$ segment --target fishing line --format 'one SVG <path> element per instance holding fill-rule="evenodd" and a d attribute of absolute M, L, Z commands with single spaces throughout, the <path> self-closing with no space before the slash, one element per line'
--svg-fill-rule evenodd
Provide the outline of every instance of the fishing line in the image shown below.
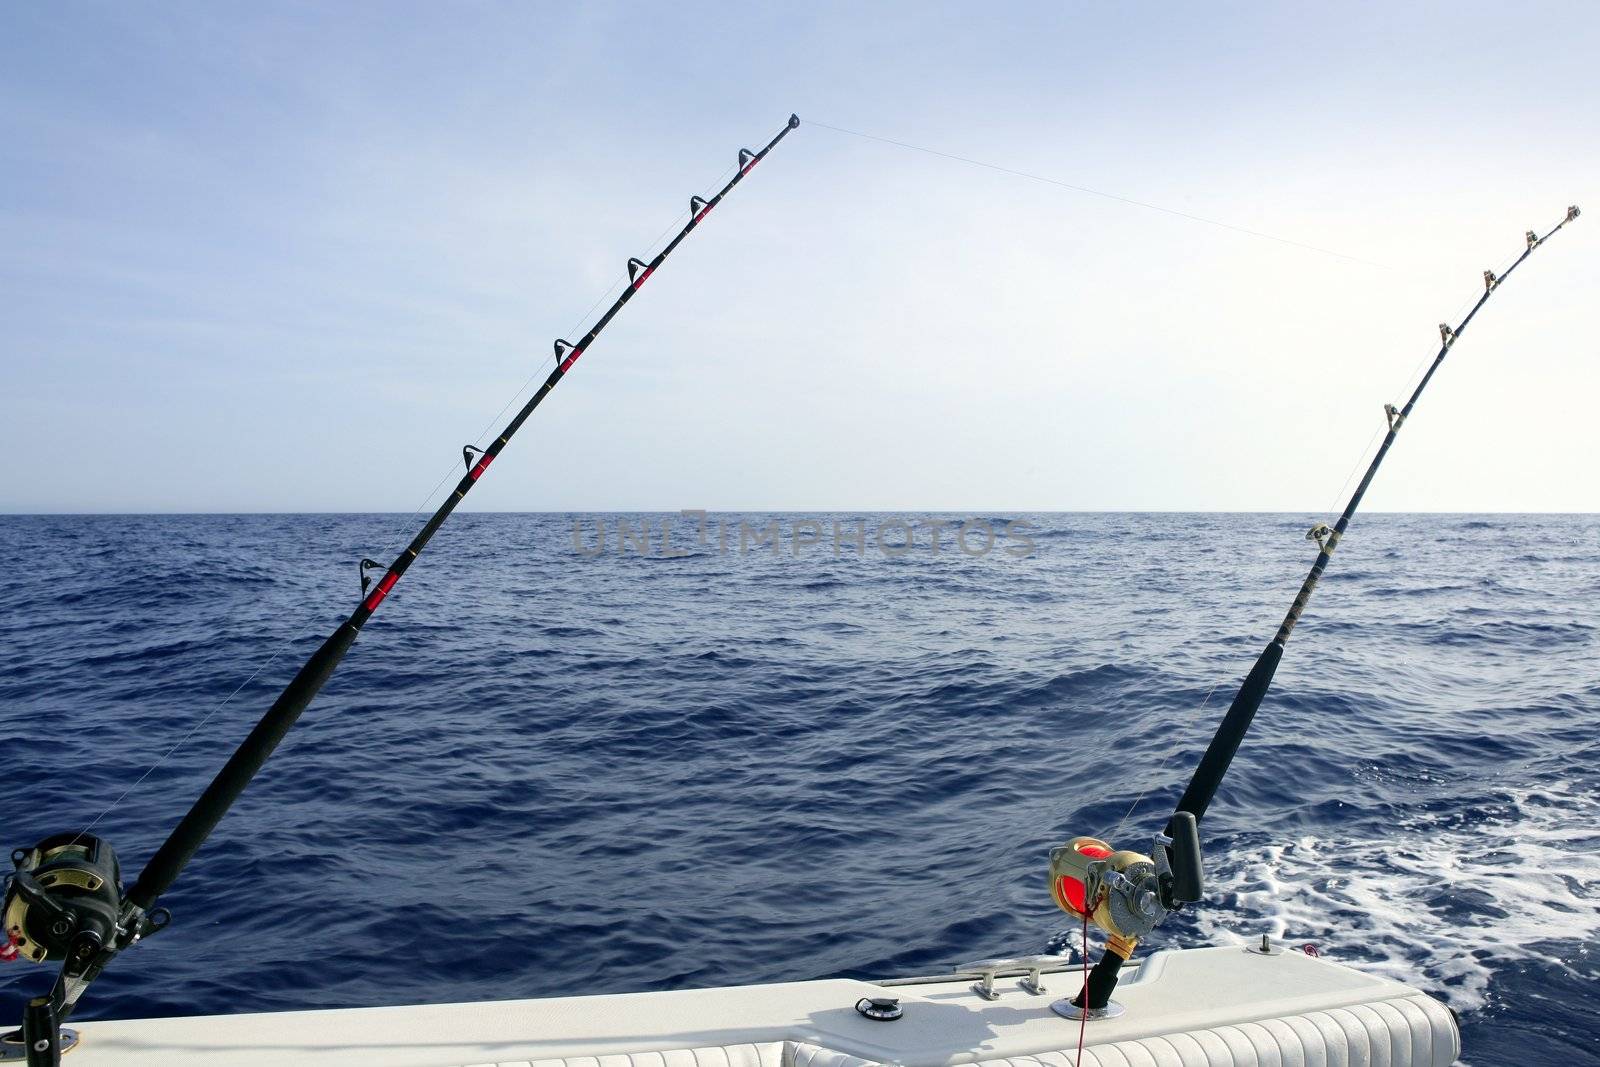
<path fill-rule="evenodd" d="M 1382 264 L 1333 250 L 1153 203 L 1139 200 L 1046 176 L 906 142 L 809 120 L 807 124 L 865 139 L 879 142 L 1047 184 L 1141 208 L 1174 216 L 1241 234 L 1298 248 L 1373 267 L 1384 268 Z"/>
<path fill-rule="evenodd" d="M 1349 473 L 1327 508 L 1322 513 L 1325 519 L 1333 517 L 1339 511 L 1339 501 L 1344 498 L 1345 492 L 1371 454 L 1374 442 L 1386 431 L 1386 426 L 1378 425 L 1374 429 L 1368 441 L 1359 454 Z M 1391 395 L 1404 396 L 1410 393 L 1426 368 L 1435 358 L 1433 354 L 1429 353 L 1422 356 L 1401 383 L 1401 387 Z M 1458 303 L 1448 318 L 1454 321 L 1459 321 L 1464 312 L 1480 298 L 1470 294 Z M 1510 256 L 1503 260 L 1501 267 L 1493 272 L 1498 276 L 1503 276 L 1520 257 Z"/>
<path fill-rule="evenodd" d="M 166 751 L 115 799 L 80 831 L 74 839 L 74 843 L 87 834 L 126 799 L 132 792 L 166 762 L 170 757 L 228 705 L 244 688 L 280 657 L 284 649 L 281 645 L 264 664 L 258 667 L 223 700 Z"/>
<path fill-rule="evenodd" d="M 1371 454 L 1374 443 L 1385 430 L 1384 426 L 1376 426 L 1363 447 L 1358 454 L 1346 477 L 1322 513 L 1324 518 L 1329 518 L 1336 514 L 1340 500 L 1344 499 L 1346 491 L 1358 472 Z"/>
<path fill-rule="evenodd" d="M 1181 741 L 1175 740 L 1151 774 L 1145 779 L 1146 783 L 1122 818 L 1110 832 L 1097 835 L 1108 840 L 1115 840 L 1140 804 L 1154 786 L 1161 772 L 1181 747 Z M 1196 719 L 1206 709 L 1221 681 L 1220 677 L 1211 686 L 1201 704 L 1192 715 Z"/>
<path fill-rule="evenodd" d="M 1415 365 L 1406 379 L 1401 384 L 1401 388 L 1391 395 L 1402 396 L 1409 394 L 1420 377 L 1424 369 L 1434 358 L 1432 354 L 1424 354 Z M 1459 302 L 1448 317 L 1448 321 L 1459 321 L 1466 310 L 1479 300 L 1476 295 L 1468 295 Z M 1493 272 L 1498 276 L 1504 276 L 1521 256 L 1509 256 L 1501 261 L 1501 266 Z"/>
<path fill-rule="evenodd" d="M 541 361 L 472 440 L 474 445 L 480 445 L 528 389 L 556 361 L 553 353 Z M 567 333 L 577 333 L 599 307 L 628 283 L 627 273 L 623 271 L 616 274 L 610 286 L 603 292 L 577 317 Z M 455 471 L 455 465 L 451 463 L 423 500 L 403 521 L 409 522 L 428 507 Z M 647 253 L 653 254 L 673 231 L 680 228 L 690 213 L 685 211 L 678 214 L 646 246 Z M 708 193 L 720 187 L 738 166 L 734 165 L 724 170 L 709 184 L 701 188 Z"/>
<path fill-rule="evenodd" d="M 1089 974 L 1088 955 L 1088 937 L 1089 915 L 1093 909 L 1086 909 L 1082 922 L 1080 955 L 1082 978 L 1080 997 L 1086 1000 L 1088 993 Z M 1074 1059 L 1073 1067 L 1082 1067 L 1082 1057 L 1085 1042 L 1088 1013 L 1084 1012 L 1080 1017 L 1080 1025 L 1076 1055 Z"/>
<path fill-rule="evenodd" d="M 1374 443 L 1385 433 L 1387 427 L 1382 424 L 1375 426 L 1366 443 L 1358 453 L 1347 475 L 1325 509 L 1321 513 L 1324 519 L 1332 518 L 1340 509 L 1340 501 L 1344 499 L 1346 491 L 1372 453 Z M 1427 365 L 1435 358 L 1429 353 L 1421 357 L 1403 380 L 1399 389 L 1390 395 L 1403 396 L 1409 393 Z M 1463 313 L 1477 298 L 1469 296 L 1459 303 L 1449 318 L 1458 321 Z"/>
<path fill-rule="evenodd" d="M 554 354 L 544 357 L 472 440 L 474 445 L 480 445 L 534 382 L 555 362 Z M 577 333 L 595 310 L 612 297 L 628 282 L 626 272 L 618 272 L 607 289 L 603 292 L 578 316 L 567 333 Z M 451 463 L 424 499 L 403 521 L 408 522 L 428 507 L 455 471 L 455 465 Z M 673 231 L 681 226 L 689 212 L 681 212 L 646 246 L 647 252 L 653 253 Z M 708 192 L 719 187 L 736 167 L 731 167 L 721 173 L 715 181 L 703 188 Z"/>

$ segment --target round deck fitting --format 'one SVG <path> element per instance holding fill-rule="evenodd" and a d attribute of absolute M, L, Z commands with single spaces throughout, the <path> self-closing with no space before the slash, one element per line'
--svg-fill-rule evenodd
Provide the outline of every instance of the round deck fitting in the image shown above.
<path fill-rule="evenodd" d="M 1272 956 L 1282 954 L 1283 949 L 1272 941 L 1270 935 L 1263 934 L 1259 942 L 1250 944 L 1245 947 L 1246 952 L 1259 955 Z"/>
<path fill-rule="evenodd" d="M 1088 1009 L 1086 1016 L 1087 1021 L 1093 1021 L 1116 1018 L 1126 1013 L 1126 1007 L 1115 1001 L 1109 1001 L 1105 1007 L 1096 1009 Z M 1050 1004 L 1051 1010 L 1062 1017 L 1075 1021 L 1085 1018 L 1084 1010 L 1069 999 L 1062 999 Z"/>
<path fill-rule="evenodd" d="M 892 1021 L 900 1019 L 903 1015 L 903 1009 L 898 998 L 875 997 L 873 998 L 862 998 L 855 1004 L 855 1010 L 864 1017 L 877 1021 Z"/>
<path fill-rule="evenodd" d="M 22 1034 L 20 1029 L 0 1035 L 0 1063 L 20 1063 L 26 1060 L 27 1052 L 22 1043 Z M 80 1037 L 78 1031 L 68 1028 L 60 1028 L 60 1053 L 64 1055 L 79 1045 Z"/>

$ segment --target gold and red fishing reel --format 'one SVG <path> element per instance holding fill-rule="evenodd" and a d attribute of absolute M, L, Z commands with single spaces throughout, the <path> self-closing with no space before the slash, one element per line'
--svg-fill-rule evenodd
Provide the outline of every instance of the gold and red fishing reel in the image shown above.
<path fill-rule="evenodd" d="M 1144 855 L 1126 850 L 1116 850 L 1106 842 L 1093 837 L 1079 836 L 1051 852 L 1051 892 L 1057 906 L 1080 922 L 1091 922 L 1108 934 L 1107 948 L 1126 959 L 1130 956 L 1140 935 L 1125 930 L 1113 912 L 1106 876 L 1114 871 L 1126 879 L 1132 871 L 1134 877 L 1154 868 L 1153 861 Z"/>
<path fill-rule="evenodd" d="M 1177 812 L 1168 827 L 1169 833 L 1156 835 L 1149 855 L 1115 848 L 1101 839 L 1081 835 L 1050 852 L 1051 893 L 1058 907 L 1081 922 L 1091 922 L 1108 935 L 1107 949 L 1126 960 L 1139 940 L 1181 904 L 1200 900 L 1202 888 L 1201 859 L 1196 822 L 1189 812 Z"/>

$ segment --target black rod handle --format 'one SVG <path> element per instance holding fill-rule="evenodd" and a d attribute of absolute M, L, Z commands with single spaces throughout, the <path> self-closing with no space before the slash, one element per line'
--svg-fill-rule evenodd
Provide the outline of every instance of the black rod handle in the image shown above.
<path fill-rule="evenodd" d="M 1191 813 L 1196 820 L 1203 817 L 1269 688 L 1284 651 L 1283 643 L 1274 639 L 1263 651 L 1245 679 L 1205 752 L 1177 806 L 1178 811 Z M 1174 836 L 1177 828 L 1174 819 L 1166 828 L 1167 836 Z"/>
<path fill-rule="evenodd" d="M 328 679 L 356 637 L 357 628 L 346 622 L 309 658 L 146 865 L 127 897 L 146 912 L 168 888 L 224 815 L 241 794 Z"/>

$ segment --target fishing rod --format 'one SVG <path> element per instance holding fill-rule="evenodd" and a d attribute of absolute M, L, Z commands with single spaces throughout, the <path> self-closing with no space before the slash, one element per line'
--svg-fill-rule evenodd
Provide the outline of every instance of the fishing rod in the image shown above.
<path fill-rule="evenodd" d="M 462 449 L 466 471 L 453 491 L 373 586 L 369 572 L 383 566 L 368 558 L 359 562 L 362 601 L 308 659 L 146 864 L 131 890 L 124 895 L 118 858 L 107 842 L 86 832 L 53 834 L 30 849 L 15 849 L 2 912 L 6 937 L 0 959 L 63 960 L 60 974 L 49 996 L 31 1000 L 24 1015 L 23 1037 L 30 1063 L 56 1063 L 61 1053 L 59 1027 L 84 991 L 119 951 L 167 926 L 171 914 L 156 905 L 338 666 L 368 620 L 515 434 L 646 281 L 762 159 L 800 123 L 794 114 L 761 150 L 740 149 L 736 172 L 711 199 L 691 196 L 687 224 L 650 260 L 628 259 L 628 282 L 620 295 L 577 343 L 555 340 L 555 368 L 486 450 L 469 445 Z"/>
<path fill-rule="evenodd" d="M 1163 832 L 1156 835 L 1149 856 L 1118 850 L 1097 838 L 1079 837 L 1051 851 L 1051 890 L 1059 906 L 1079 921 L 1096 923 L 1107 935 L 1107 947 L 1076 998 L 1051 1005 L 1059 1013 L 1073 1019 L 1114 1017 L 1122 1009 L 1110 1000 L 1120 970 L 1140 940 L 1170 913 L 1202 899 L 1202 877 L 1198 822 L 1206 812 L 1269 689 L 1286 644 L 1330 560 L 1383 461 L 1425 389 L 1463 332 L 1489 299 L 1530 254 L 1580 215 L 1578 206 L 1570 206 L 1564 218 L 1542 236 L 1528 230 L 1525 249 L 1501 276 L 1484 270 L 1484 292 L 1457 326 L 1440 323 L 1441 348 L 1402 408 L 1384 405 L 1387 434 L 1334 526 L 1318 523 L 1305 536 L 1318 544 L 1318 554 L 1280 626 L 1247 675 L 1201 759 Z"/>

